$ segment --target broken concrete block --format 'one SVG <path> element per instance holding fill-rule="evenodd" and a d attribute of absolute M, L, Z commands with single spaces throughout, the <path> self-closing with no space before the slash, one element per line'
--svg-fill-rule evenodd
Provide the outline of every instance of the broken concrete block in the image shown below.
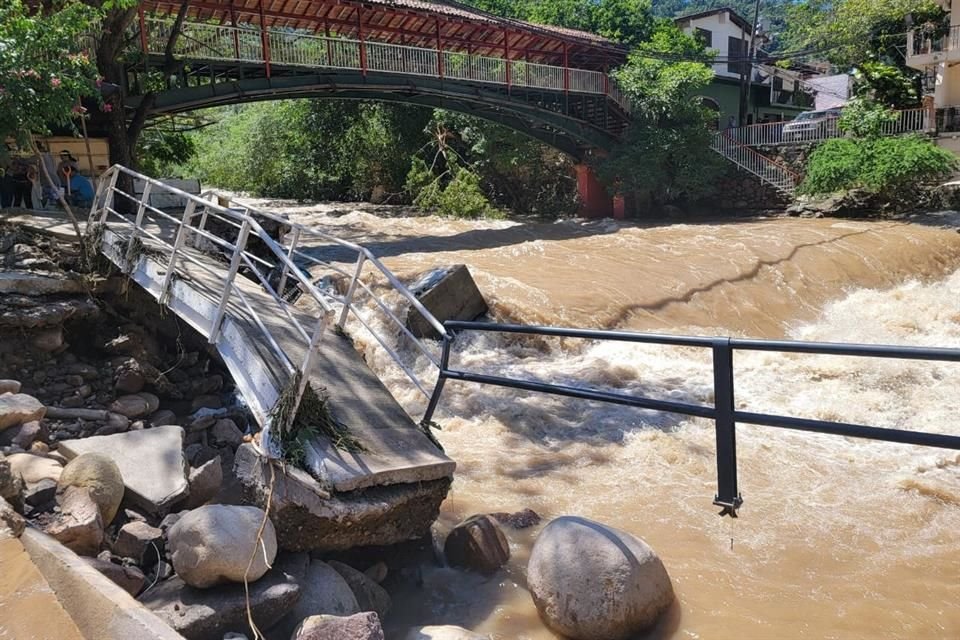
<path fill-rule="evenodd" d="M 126 490 L 126 499 L 148 513 L 159 515 L 166 513 L 170 507 L 188 495 L 187 471 L 188 467 L 183 451 L 184 430 L 172 425 L 137 431 L 79 439 L 62 441 L 59 445 L 59 451 L 69 458 L 89 452 L 98 452 L 112 459 L 119 466 Z"/>
<path fill-rule="evenodd" d="M 456 265 L 447 269 L 433 272 L 411 287 L 421 304 L 441 323 L 451 320 L 471 321 L 487 312 L 488 306 L 465 265 Z M 439 339 L 440 335 L 418 310 L 411 306 L 407 318 L 407 328 L 417 337 L 424 338 Z"/>
<path fill-rule="evenodd" d="M 271 520 L 275 523 L 280 547 L 287 551 L 343 550 L 355 547 L 390 545 L 421 537 L 428 532 L 449 489 L 452 479 L 448 477 L 432 480 L 368 487 L 362 490 L 331 494 L 306 472 L 288 465 L 284 466 L 274 463 L 274 490 L 270 506 Z M 238 449 L 234 467 L 245 498 L 250 503 L 265 507 L 270 475 L 268 463 L 251 444 L 244 444 Z"/>

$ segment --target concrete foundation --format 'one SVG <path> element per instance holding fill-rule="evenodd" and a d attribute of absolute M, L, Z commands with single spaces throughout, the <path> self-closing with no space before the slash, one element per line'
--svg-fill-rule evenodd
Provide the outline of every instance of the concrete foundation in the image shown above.
<path fill-rule="evenodd" d="M 436 283 L 425 282 L 422 292 L 413 289 L 419 300 L 434 317 L 442 323 L 451 320 L 471 321 L 488 311 L 488 306 L 465 265 L 456 265 L 445 272 Z M 439 334 L 429 322 L 415 309 L 411 307 L 407 319 L 407 326 L 414 335 L 421 338 L 439 339 Z"/>
<path fill-rule="evenodd" d="M 356 547 L 390 545 L 421 537 L 427 533 L 438 514 L 452 481 L 449 477 L 421 482 L 372 487 L 361 490 L 339 493 L 328 492 L 306 472 L 277 462 L 270 463 L 250 444 L 245 444 L 237 451 L 235 469 L 246 501 L 266 509 L 270 483 L 274 484 L 269 506 L 270 517 L 276 529 L 280 548 L 288 551 L 343 550 Z"/>

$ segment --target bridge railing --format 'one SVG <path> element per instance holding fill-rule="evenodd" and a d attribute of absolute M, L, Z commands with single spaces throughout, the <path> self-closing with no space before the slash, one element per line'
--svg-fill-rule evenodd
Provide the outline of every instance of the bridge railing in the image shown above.
<path fill-rule="evenodd" d="M 390 336 L 377 328 L 373 314 L 382 314 L 381 319 L 415 351 L 428 359 L 434 368 L 439 368 L 439 349 L 414 336 L 406 324 L 402 309 L 395 309 L 396 299 L 392 304 L 385 294 L 391 292 L 403 306 L 418 311 L 442 339 L 446 334 L 445 328 L 420 301 L 372 251 L 361 245 L 347 241 L 317 228 L 296 223 L 274 213 L 258 209 L 213 191 L 201 193 L 201 199 L 223 200 L 231 210 L 241 211 L 254 218 L 266 219 L 290 229 L 283 245 L 287 260 L 278 265 L 276 292 L 285 299 L 293 288 L 300 287 L 304 277 L 316 284 L 325 282 L 324 294 L 334 305 L 337 314 L 336 327 L 344 328 L 351 316 L 370 334 L 425 397 L 430 397 L 429 383 L 416 374 Z M 328 252 L 335 254 L 335 259 L 325 259 L 321 256 Z M 364 302 L 373 302 L 372 307 Z"/>
<path fill-rule="evenodd" d="M 174 55 L 204 60 L 264 63 L 268 59 L 271 64 L 320 68 L 354 69 L 464 80 L 607 96 L 626 111 L 630 110 L 629 100 L 606 74 L 596 71 L 570 68 L 450 51 L 315 35 L 293 31 L 270 29 L 266 30 L 266 52 L 262 32 L 254 28 L 185 22 L 174 49 Z M 173 21 L 159 18 L 145 18 L 142 42 L 147 54 L 163 55 L 173 28 Z"/>
<path fill-rule="evenodd" d="M 792 196 L 801 179 L 800 175 L 787 167 L 768 158 L 749 146 L 741 143 L 729 134 L 730 130 L 715 133 L 710 148 L 735 164 L 740 168 L 756 176 L 786 195 Z"/>
<path fill-rule="evenodd" d="M 222 205 L 213 192 L 196 196 L 116 164 L 102 175 L 89 220 L 119 237 L 125 248 L 121 267 L 129 274 L 143 255 L 159 263 L 166 274 L 158 295 L 162 304 L 167 304 L 174 281 L 184 276 L 182 266 L 185 262 L 209 274 L 216 287 L 217 311 L 215 317 L 203 319 L 203 326 L 197 327 L 213 345 L 219 340 L 226 317 L 232 317 L 257 327 L 265 345 L 291 376 L 301 373 L 301 385 L 297 392 L 297 404 L 304 390 L 321 342 L 333 323 L 342 328 L 352 314 L 396 362 L 422 394 L 428 397 L 431 381 L 421 380 L 390 337 L 370 316 L 373 312 L 387 315 L 386 327 L 394 326 L 411 341 L 414 349 L 424 354 L 435 367 L 439 368 L 439 347 L 431 348 L 411 334 L 400 314 L 384 298 L 386 290 L 420 313 L 443 338 L 447 330 L 370 250 L 327 233 L 245 205 L 235 206 L 228 200 Z M 270 330 L 271 319 L 282 317 L 305 349 L 303 362 L 293 362 L 281 346 L 281 339 Z M 305 244 L 330 244 L 354 254 L 353 264 L 343 265 L 320 259 Z M 269 309 L 258 308 L 237 280 L 242 271 L 253 278 L 275 303 Z M 288 292 L 295 287 L 310 300 L 318 312 L 314 326 L 304 321 L 307 312 L 289 300 Z M 185 204 L 182 213 L 163 210 L 150 202 L 154 195 L 174 196 Z M 291 229 L 287 245 L 271 237 L 260 222 L 268 220 Z M 133 196 L 117 186 L 121 175 L 144 182 L 143 192 Z M 324 276 L 341 276 L 342 289 L 327 285 L 309 269 L 320 265 Z M 251 407 L 259 423 L 269 432 L 269 408 Z M 228 275 L 223 279 L 223 267 L 210 259 L 200 259 L 205 252 L 229 259 Z M 381 291 L 364 281 L 366 266 L 379 273 Z M 376 304 L 372 313 L 363 302 L 364 293 Z M 260 244 L 261 251 L 250 251 L 254 239 Z M 230 232 L 213 231 L 214 223 Z"/>
<path fill-rule="evenodd" d="M 960 362 L 960 349 L 741 339 L 649 334 L 617 331 L 602 331 L 475 322 L 448 321 L 444 324 L 451 335 L 468 332 L 498 333 L 685 347 L 708 350 L 712 353 L 713 376 L 712 402 L 702 404 L 550 382 L 512 377 L 502 373 L 503 362 L 498 362 L 501 368 L 494 372 L 470 371 L 452 367 L 450 361 L 455 340 L 451 337 L 444 340 L 439 377 L 424 418 L 425 422 L 432 421 L 447 380 L 510 388 L 533 392 L 614 404 L 713 420 L 716 442 L 717 488 L 714 504 L 723 508 L 721 514 L 735 517 L 743 501 L 738 487 L 736 439 L 737 423 L 955 450 L 960 450 L 960 436 L 902 429 L 869 426 L 747 411 L 736 408 L 734 352 L 761 352 L 943 362 Z"/>

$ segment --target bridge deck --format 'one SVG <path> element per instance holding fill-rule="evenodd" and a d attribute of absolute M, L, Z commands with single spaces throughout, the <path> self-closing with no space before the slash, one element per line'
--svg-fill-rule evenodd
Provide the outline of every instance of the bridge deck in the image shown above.
<path fill-rule="evenodd" d="M 350 453 L 336 449 L 325 436 L 312 439 L 307 457 L 311 472 L 326 489 L 343 492 L 376 485 L 427 481 L 451 476 L 456 464 L 440 452 L 410 418 L 345 337 L 328 330 L 321 343 L 309 379 L 315 390 L 325 389 L 332 413 L 367 450 L 361 453 Z M 214 343 L 249 405 L 262 421 L 290 379 L 290 368 L 270 345 L 257 321 L 261 322 L 295 368 L 299 368 L 307 351 L 303 339 L 286 313 L 293 313 L 304 327 L 314 327 L 317 319 L 301 311 L 284 309 L 254 281 L 238 276 L 236 282 L 256 316 L 235 296 L 231 296 L 220 335 Z M 212 325 L 229 270 L 226 258 L 184 247 L 176 265 L 167 306 L 206 338 L 212 336 Z M 169 249 L 176 231 L 173 224 L 146 213 L 142 228 L 156 238 L 141 237 L 144 247 L 137 257 L 130 277 L 159 300 L 168 263 Z M 102 246 L 104 254 L 118 265 L 123 265 L 131 224 L 116 221 L 107 223 Z M 70 227 L 57 212 L 36 212 L 15 218 L 50 233 L 73 235 Z"/>

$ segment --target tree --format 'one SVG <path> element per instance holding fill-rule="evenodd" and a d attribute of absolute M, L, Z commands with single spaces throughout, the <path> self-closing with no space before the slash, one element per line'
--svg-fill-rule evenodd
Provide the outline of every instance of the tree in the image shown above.
<path fill-rule="evenodd" d="M 720 164 L 709 147 L 711 133 L 707 125 L 712 116 L 695 96 L 713 80 L 713 74 L 702 43 L 681 31 L 670 22 L 662 22 L 658 26 L 649 43 L 631 54 L 627 64 L 616 73 L 619 84 L 633 102 L 633 121 L 624 140 L 598 167 L 600 177 L 608 184 L 617 184 L 622 191 L 636 193 L 642 200 L 647 193 L 657 204 L 695 199 L 708 191 Z M 674 57 L 684 60 L 677 63 L 664 58 Z"/>
<path fill-rule="evenodd" d="M 44 13 L 30 11 L 21 0 L 9 0 L 0 9 L 0 137 L 14 136 L 40 157 L 33 135 L 50 133 L 50 126 L 72 126 L 72 119 L 83 114 L 80 99 L 96 95 L 99 82 L 96 70 L 84 49 L 84 37 L 96 19 L 96 12 L 81 4 L 69 2 L 55 10 Z M 67 212 L 79 240 L 81 235 L 78 223 L 69 205 L 61 195 L 60 202 Z M 53 183 L 45 162 L 40 162 L 40 168 L 48 182 Z"/>
<path fill-rule="evenodd" d="M 934 0 L 805 0 L 789 6 L 787 11 L 789 27 L 785 35 L 786 48 L 797 51 L 807 51 L 813 59 L 826 59 L 843 71 L 854 70 L 857 80 L 857 92 L 862 95 L 869 95 L 891 107 L 907 107 L 916 105 L 922 93 L 920 73 L 906 66 L 903 50 L 906 44 L 907 16 L 911 17 L 914 23 L 929 22 L 944 22 L 945 16 L 943 9 Z"/>

